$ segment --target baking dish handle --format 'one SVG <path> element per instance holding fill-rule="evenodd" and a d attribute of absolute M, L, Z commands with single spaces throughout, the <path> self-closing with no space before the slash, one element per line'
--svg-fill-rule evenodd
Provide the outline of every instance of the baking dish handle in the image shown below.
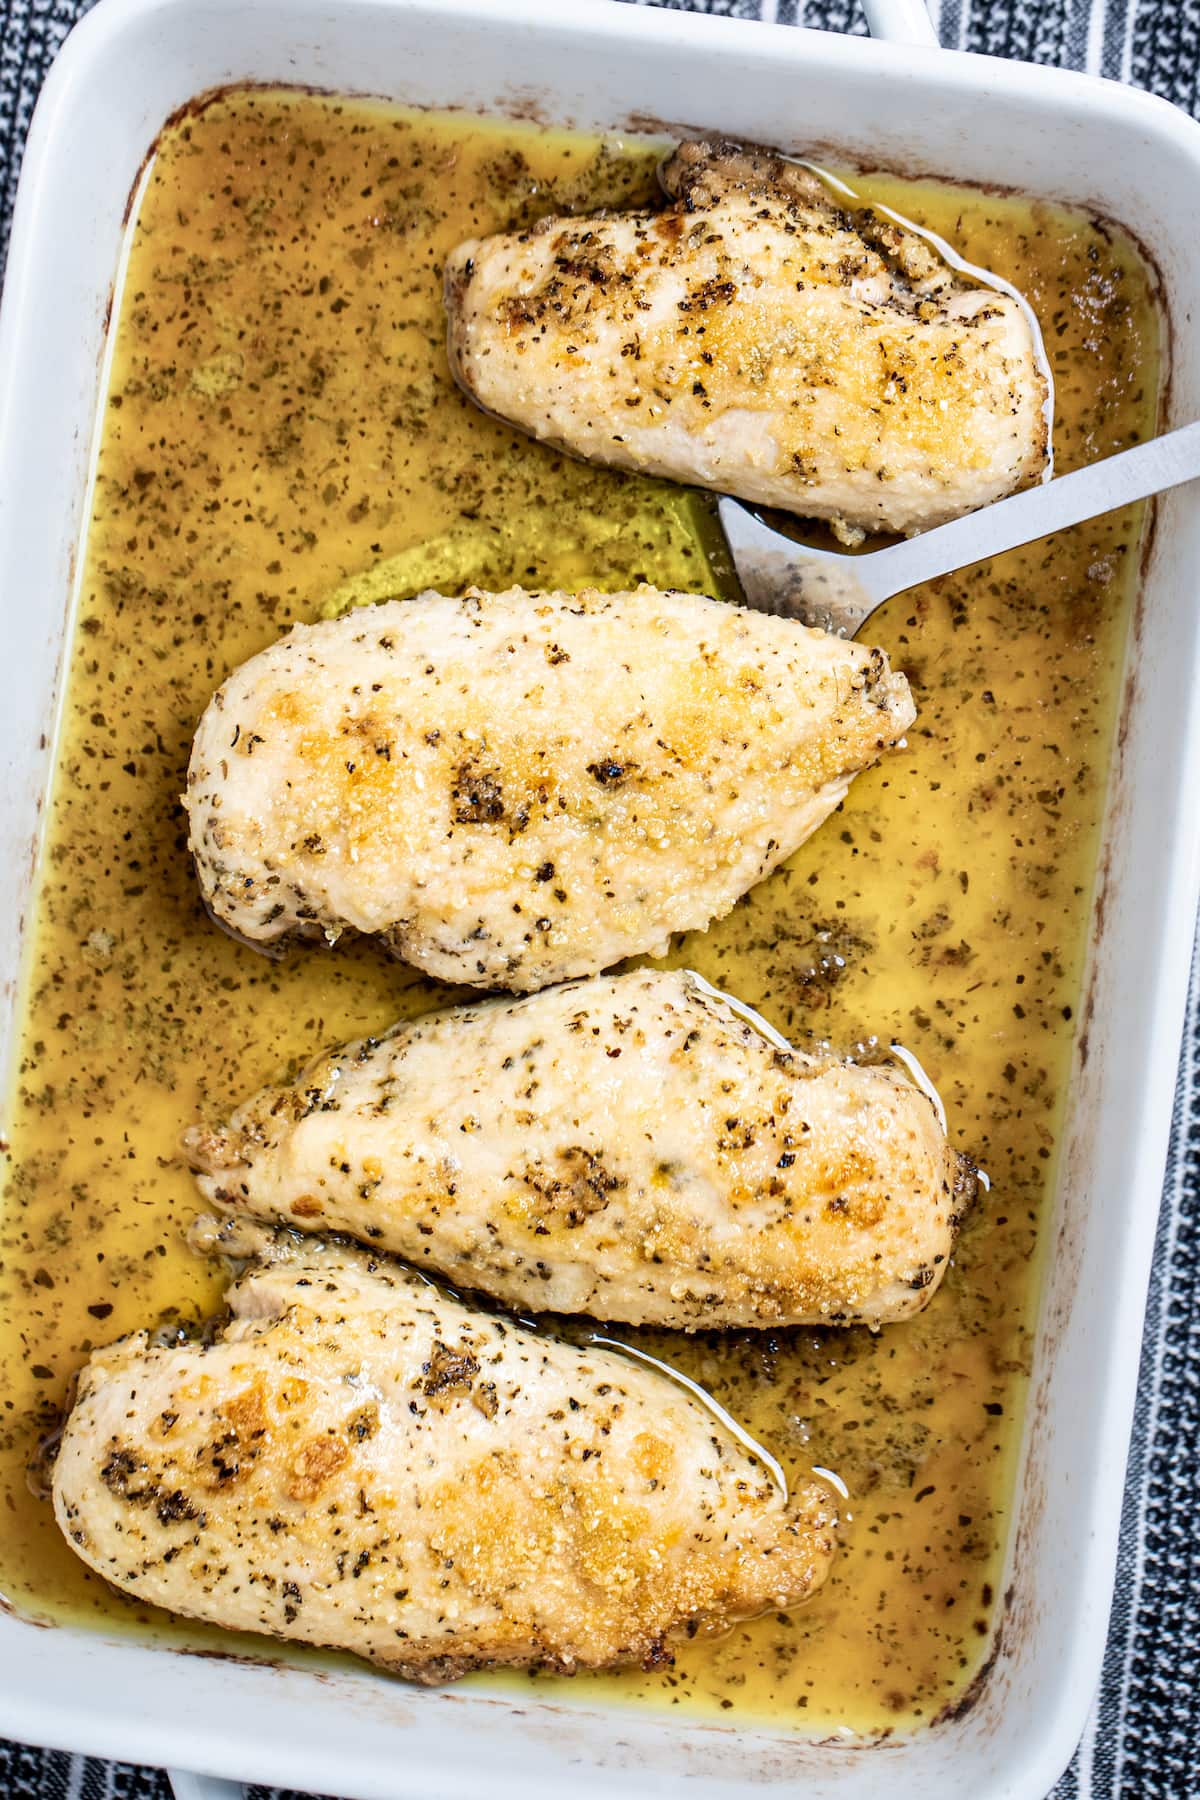
<path fill-rule="evenodd" d="M 886 41 L 934 48 L 938 48 L 938 38 L 925 0 L 863 0 L 863 8 L 871 36 Z"/>
<path fill-rule="evenodd" d="M 175 1770 L 167 1770 L 168 1780 L 176 1800 L 246 1800 L 246 1790 L 241 1783 L 207 1775 Z"/>

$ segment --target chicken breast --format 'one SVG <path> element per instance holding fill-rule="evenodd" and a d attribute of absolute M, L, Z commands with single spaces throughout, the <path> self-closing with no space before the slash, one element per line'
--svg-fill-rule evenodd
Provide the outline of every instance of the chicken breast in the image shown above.
<path fill-rule="evenodd" d="M 836 1323 L 879 1325 L 912 1316 L 927 1304 L 948 1264 L 957 1223 L 973 1192 L 974 1167 L 950 1148 L 933 1101 L 900 1070 L 781 1050 L 690 971 L 639 970 L 556 988 L 519 1001 L 496 1001 L 433 1014 L 324 1057 L 291 1086 L 265 1089 L 221 1129 L 191 1131 L 184 1146 L 207 1201 L 239 1215 L 308 1229 L 344 1231 L 514 1307 L 690 1329 Z"/>
<path fill-rule="evenodd" d="M 539 438 L 590 460 L 685 481 L 853 529 L 916 532 L 981 506 L 1039 478 L 1047 462 L 1046 382 L 1029 319 L 1016 298 L 957 275 L 922 239 L 867 208 L 846 212 L 808 171 L 767 154 L 689 142 L 667 164 L 663 178 L 676 203 L 661 212 L 544 219 L 528 230 L 465 242 L 449 258 L 445 282 L 450 366 L 479 405 Z"/>
<path fill-rule="evenodd" d="M 669 1640 L 803 1600 L 823 1579 L 833 1553 L 836 1513 L 825 1483 L 806 1478 L 785 1502 L 763 1463 L 710 1410 L 667 1376 L 608 1350 L 577 1347 L 466 1309 L 395 1265 L 318 1243 L 250 1273 L 229 1292 L 233 1316 L 215 1343 L 155 1349 L 141 1332 L 95 1354 L 85 1368 L 53 1472 L 54 1509 L 69 1542 L 91 1568 L 139 1600 L 227 1627 L 352 1651 L 407 1678 L 432 1683 L 492 1664 L 549 1665 L 563 1670 L 670 1661 Z"/>
<path fill-rule="evenodd" d="M 293 632 L 234 672 L 210 704 L 196 733 L 185 799 L 199 881 L 212 914 L 254 944 L 272 947 L 296 932 L 335 938 L 345 927 L 383 936 L 399 955 L 445 980 L 526 990 L 598 970 L 636 952 L 664 950 L 671 932 L 705 926 L 797 848 L 841 800 L 854 774 L 899 740 L 915 715 L 907 684 L 879 651 L 702 597 L 644 587 L 633 593 L 428 595 L 372 607 Z"/>

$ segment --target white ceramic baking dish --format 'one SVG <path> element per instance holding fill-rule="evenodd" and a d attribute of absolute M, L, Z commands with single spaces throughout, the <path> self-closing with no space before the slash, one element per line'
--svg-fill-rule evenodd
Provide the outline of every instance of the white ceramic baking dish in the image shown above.
<path fill-rule="evenodd" d="M 500 1693 L 416 1691 L 361 1669 L 328 1673 L 183 1655 L 0 1616 L 0 1732 L 30 1741 L 358 1797 L 513 1795 L 619 1793 L 627 1799 L 685 1790 L 699 1800 L 802 1787 L 808 1796 L 1041 1797 L 1067 1761 L 1097 1681 L 1109 1606 L 1142 1318 L 1171 1106 L 1200 871 L 1194 796 L 1200 769 L 1200 510 L 1188 489 L 1163 501 L 1130 653 L 1055 1238 L 1042 1316 L 1008 1583 L 995 1653 L 968 1706 L 911 1741 L 864 1747 Z M 8 1037 L 45 786 L 112 288 L 128 201 L 146 151 L 167 114 L 200 91 L 234 80 L 293 82 L 608 128 L 650 118 L 834 154 L 845 161 L 926 170 L 1090 204 L 1133 229 L 1159 269 L 1173 327 L 1171 423 L 1200 416 L 1199 127 L 1160 101 L 1076 75 L 935 51 L 577 0 L 104 0 L 69 39 L 37 110 L 20 189 L 0 332 L 0 1040 Z M 880 0 L 879 17 L 904 15 L 902 0 Z"/>

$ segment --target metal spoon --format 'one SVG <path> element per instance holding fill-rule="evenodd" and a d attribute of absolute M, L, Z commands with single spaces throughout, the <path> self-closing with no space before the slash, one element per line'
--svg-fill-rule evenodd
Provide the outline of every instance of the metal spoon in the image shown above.
<path fill-rule="evenodd" d="M 808 547 L 766 523 L 733 498 L 721 498 L 717 508 L 747 604 L 852 638 L 885 601 L 905 590 L 1200 477 L 1200 421 L 1175 430 L 918 535 L 871 552 L 855 554 Z"/>

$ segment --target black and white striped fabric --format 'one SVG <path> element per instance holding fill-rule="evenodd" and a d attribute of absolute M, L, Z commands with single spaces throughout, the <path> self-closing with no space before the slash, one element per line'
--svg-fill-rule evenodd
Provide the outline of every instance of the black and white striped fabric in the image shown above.
<path fill-rule="evenodd" d="M 1130 1457 L 1116 1594 L 1101 1688 L 1077 1755 L 1053 1794 L 1060 1800 L 1200 1800 L 1200 1559 L 1194 1513 L 1200 1474 L 1200 979 L 1194 970 L 1182 1051 L 1174 1126 L 1142 1354 L 1137 1419 Z M 942 45 L 979 53 L 1074 67 L 1146 88 L 1200 115 L 1200 0 L 929 0 Z M 7 238 L 22 145 L 38 90 L 57 48 L 90 0 L 0 0 L 0 267 Z M 170 1800 L 169 1784 L 161 1773 L 108 1765 L 58 1753 L 0 1744 L 0 1800 Z M 866 25 L 854 0 L 649 0 L 673 7 L 862 34 Z"/>

